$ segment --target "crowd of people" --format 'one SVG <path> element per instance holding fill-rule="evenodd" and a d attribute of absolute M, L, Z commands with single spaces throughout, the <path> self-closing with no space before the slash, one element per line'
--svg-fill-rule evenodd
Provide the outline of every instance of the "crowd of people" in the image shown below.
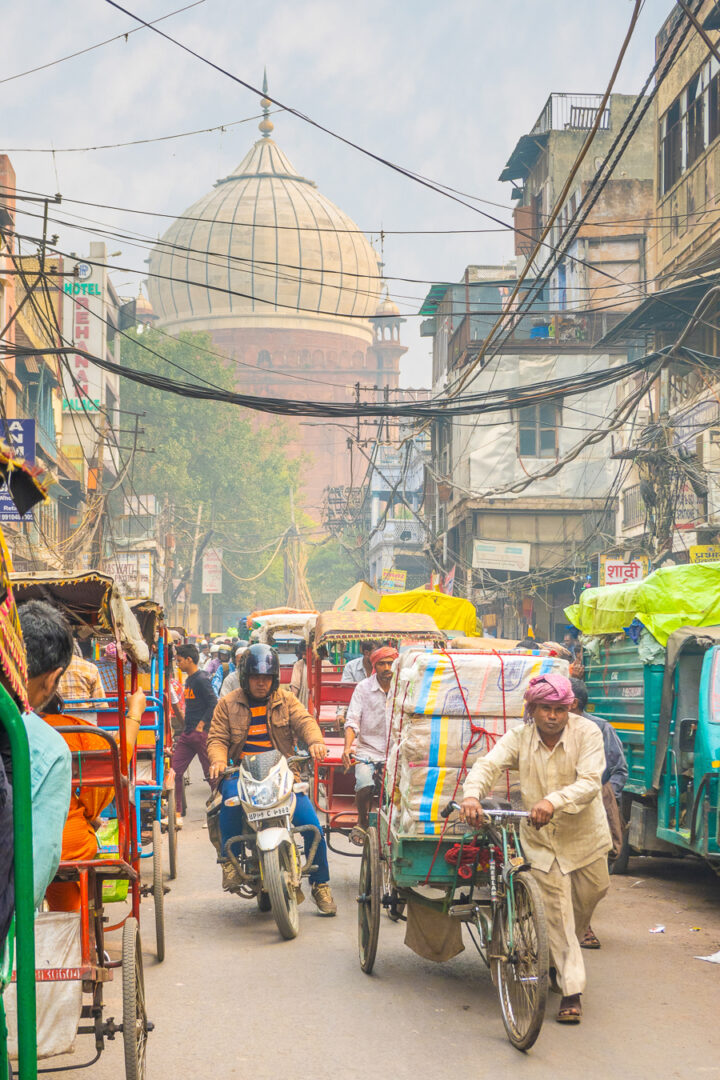
<path fill-rule="evenodd" d="M 477 827 L 484 819 L 482 801 L 506 769 L 519 773 L 522 802 L 530 814 L 530 825 L 523 830 L 523 849 L 544 897 L 552 965 L 551 979 L 561 996 L 558 1020 L 578 1024 L 586 979 L 582 951 L 602 945 L 591 927 L 592 914 L 609 887 L 608 856 L 618 855 L 624 836 L 619 801 L 629 773 L 620 740 L 610 723 L 587 710 L 588 694 L 574 650 L 571 654 L 573 678 L 548 673 L 532 679 L 526 694 L 526 722 L 510 730 L 472 767 L 464 782 L 462 811 L 469 824 Z M 87 710 L 88 702 L 100 711 L 117 691 L 116 645 L 110 644 L 95 662 L 83 642 L 76 641 L 63 614 L 47 602 L 31 600 L 18 608 L 27 654 L 27 710 L 23 716 L 30 752 L 35 904 L 52 910 L 77 911 L 80 901 L 77 883 L 54 880 L 61 860 L 93 859 L 98 849 L 97 831 L 115 791 L 72 783 L 71 751 L 97 749 L 96 716 Z M 288 688 L 280 685 L 279 654 L 271 646 L 230 639 L 175 642 L 173 659 L 180 676 L 170 684 L 174 737 L 170 783 L 174 782 L 180 826 L 183 813 L 183 789 L 188 768 L 197 756 L 212 797 L 220 797 L 218 852 L 224 890 L 237 891 L 241 884 L 224 845 L 243 831 L 242 807 L 236 805 L 237 775 L 225 771 L 246 755 L 274 748 L 290 758 L 302 747 L 312 760 L 322 761 L 327 754 L 322 730 L 307 708 L 307 664 L 304 644 L 300 643 Z M 352 844 L 364 844 L 377 779 L 386 759 L 388 739 L 387 697 L 398 652 L 391 644 L 364 640 L 358 657 L 345 663 L 341 679 L 355 687 L 344 717 L 343 765 L 353 771 L 358 821 L 349 835 Z M 0 743 L 0 871 L 0 938 L 6 935 L 13 908 L 10 836 L 12 831 L 12 761 L 4 731 Z M 314 826 L 322 833 L 310 877 L 311 895 L 321 915 L 332 916 L 338 911 L 331 891 L 327 848 L 314 805 L 305 793 L 297 792 L 293 823 Z M 146 701 L 142 689 L 127 696 L 127 759 L 133 754 Z M 530 639 L 517 647 L 536 646 Z"/>

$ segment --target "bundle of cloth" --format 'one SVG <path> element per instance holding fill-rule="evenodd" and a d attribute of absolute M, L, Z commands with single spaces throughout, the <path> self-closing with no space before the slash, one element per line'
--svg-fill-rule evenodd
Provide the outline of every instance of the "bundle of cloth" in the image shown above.
<path fill-rule="evenodd" d="M 428 651 L 410 650 L 400 655 L 387 702 L 391 727 L 387 785 L 393 788 L 395 830 L 406 835 L 438 836 L 444 826 L 440 813 L 458 791 L 467 772 L 478 757 L 486 753 L 504 732 L 523 722 L 526 691 L 534 678 L 556 674 L 568 676 L 568 661 L 551 655 L 474 653 L 445 650 Z M 506 776 L 497 786 L 493 796 L 514 799 L 514 779 Z M 451 817 L 448 829 L 462 831 L 462 824 Z"/>

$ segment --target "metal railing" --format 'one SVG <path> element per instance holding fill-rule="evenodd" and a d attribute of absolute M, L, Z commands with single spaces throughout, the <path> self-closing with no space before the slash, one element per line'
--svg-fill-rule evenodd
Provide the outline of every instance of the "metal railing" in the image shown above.
<path fill-rule="evenodd" d="M 646 516 L 646 509 L 644 501 L 641 494 L 641 485 L 638 483 L 630 487 L 623 492 L 623 527 L 628 528 L 644 524 Z"/>
<path fill-rule="evenodd" d="M 424 542 L 426 535 L 425 527 L 415 520 L 387 518 L 383 527 L 374 534 L 371 540 L 370 548 L 384 543 L 403 544 L 420 544 Z"/>
<path fill-rule="evenodd" d="M 552 93 L 549 97 L 530 134 L 542 134 L 554 130 L 571 130 L 586 131 L 592 127 L 603 98 L 603 94 L 582 94 Z M 610 130 L 610 108 L 606 106 L 601 117 L 600 130 Z"/>
<path fill-rule="evenodd" d="M 536 311 L 521 315 L 508 314 L 493 340 L 492 351 L 512 352 L 516 350 L 549 351 L 560 347 L 564 349 L 578 345 L 584 348 L 593 346 L 621 320 L 622 314 L 588 310 L 583 312 L 567 310 Z M 496 320 L 496 316 L 470 314 L 463 317 L 448 345 L 448 359 L 450 367 L 455 367 L 467 349 L 478 348 L 490 332 Z"/>

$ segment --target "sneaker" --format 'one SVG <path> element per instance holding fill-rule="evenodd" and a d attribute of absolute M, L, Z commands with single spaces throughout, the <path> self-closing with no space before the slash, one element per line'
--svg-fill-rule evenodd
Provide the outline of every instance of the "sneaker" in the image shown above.
<path fill-rule="evenodd" d="M 233 892 L 237 891 L 242 884 L 235 867 L 229 860 L 222 863 L 222 887 L 224 891 Z"/>
<path fill-rule="evenodd" d="M 312 885 L 312 897 L 321 915 L 332 916 L 336 915 L 337 911 L 337 907 L 333 899 L 329 884 L 325 883 L 317 883 Z"/>

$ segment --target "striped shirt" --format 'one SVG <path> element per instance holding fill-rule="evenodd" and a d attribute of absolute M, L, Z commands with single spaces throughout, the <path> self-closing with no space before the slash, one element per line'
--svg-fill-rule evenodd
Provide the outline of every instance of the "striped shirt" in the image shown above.
<path fill-rule="evenodd" d="M 270 736 L 267 719 L 267 703 L 250 708 L 252 718 L 242 752 L 242 756 L 249 754 L 263 753 L 274 748 Z"/>

